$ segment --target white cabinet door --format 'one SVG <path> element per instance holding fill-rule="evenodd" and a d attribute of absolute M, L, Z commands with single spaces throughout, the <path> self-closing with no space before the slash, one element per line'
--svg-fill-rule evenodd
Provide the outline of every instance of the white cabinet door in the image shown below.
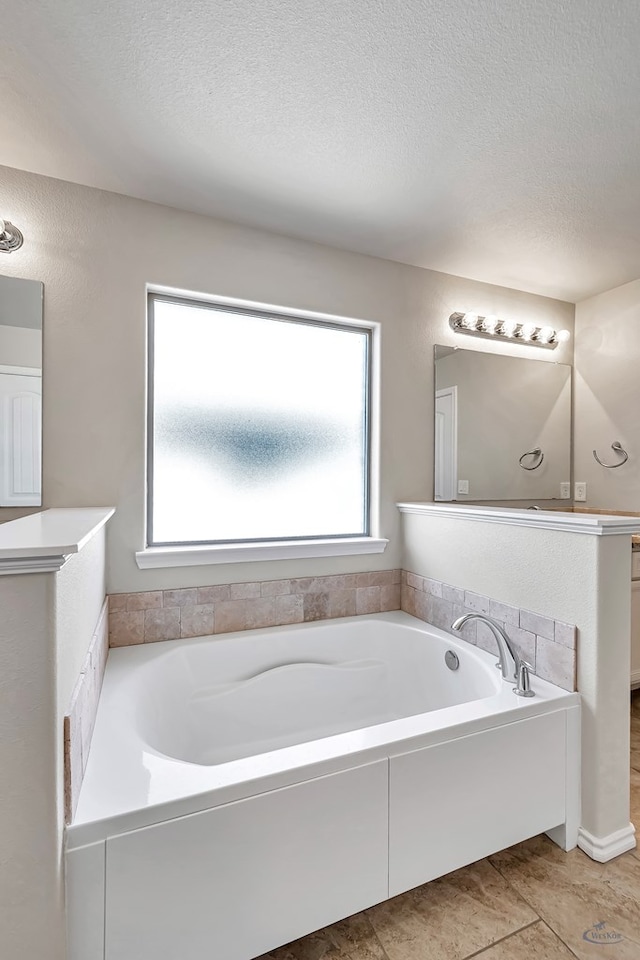
<path fill-rule="evenodd" d="M 636 687 L 640 686 L 640 580 L 632 581 L 631 598 L 631 683 L 632 687 Z"/>
<path fill-rule="evenodd" d="M 247 960 L 387 898 L 388 894 L 388 760 L 383 761 L 318 779 L 130 833 L 107 841 L 106 880 L 106 960 Z"/>
<path fill-rule="evenodd" d="M 390 838 L 389 897 L 396 895 L 529 837 L 565 823 L 566 741 L 566 710 L 513 723 L 450 742 L 392 758 L 390 762 Z"/>

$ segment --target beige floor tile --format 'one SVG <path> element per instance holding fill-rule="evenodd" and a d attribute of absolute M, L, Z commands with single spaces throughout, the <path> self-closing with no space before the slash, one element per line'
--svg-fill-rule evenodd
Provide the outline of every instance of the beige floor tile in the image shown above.
<path fill-rule="evenodd" d="M 376 935 L 371 923 L 364 912 L 353 916 L 263 956 L 260 960 L 389 960 Z"/>
<path fill-rule="evenodd" d="M 513 932 L 537 920 L 537 916 L 485 859 L 370 909 L 367 914 L 390 960 L 462 960 Z"/>
<path fill-rule="evenodd" d="M 640 713 L 636 713 L 632 712 L 631 719 L 631 767 L 637 770 L 640 770 Z"/>
<path fill-rule="evenodd" d="M 477 960 L 537 960 L 575 960 L 575 956 L 553 932 L 541 920 L 514 934 L 494 945 L 478 955 Z"/>
<path fill-rule="evenodd" d="M 640 871 L 637 859 L 629 853 L 606 864 L 598 864 L 577 849 L 566 854 L 544 837 L 538 837 L 493 856 L 490 860 L 574 953 L 581 960 L 602 956 L 604 948 L 609 960 L 638 960 L 640 953 Z M 624 939 L 619 943 L 593 944 L 586 941 L 582 936 L 597 923 L 606 923 L 606 931 L 622 935 Z"/>

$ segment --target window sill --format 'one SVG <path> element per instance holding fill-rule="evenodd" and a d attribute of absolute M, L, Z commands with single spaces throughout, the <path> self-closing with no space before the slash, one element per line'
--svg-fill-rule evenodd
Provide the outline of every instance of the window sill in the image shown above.
<path fill-rule="evenodd" d="M 385 539 L 365 537 L 336 540 L 332 539 L 271 542 L 262 542 L 239 544 L 150 547 L 136 553 L 136 561 L 139 569 L 145 569 L 260 561 L 280 560 L 383 553 L 389 541 Z"/>

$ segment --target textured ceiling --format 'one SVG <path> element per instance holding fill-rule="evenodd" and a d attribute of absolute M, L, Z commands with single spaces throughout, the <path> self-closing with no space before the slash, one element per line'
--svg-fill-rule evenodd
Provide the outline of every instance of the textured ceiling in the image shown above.
<path fill-rule="evenodd" d="M 375 255 L 571 300 L 640 277 L 640 8 L 634 0 L 256 0 L 25 0 L 2 4 L 0 79 L 0 163 Z"/>

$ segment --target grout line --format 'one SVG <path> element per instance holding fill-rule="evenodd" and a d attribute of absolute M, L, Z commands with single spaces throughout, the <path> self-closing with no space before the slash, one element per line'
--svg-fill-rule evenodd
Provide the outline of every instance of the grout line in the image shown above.
<path fill-rule="evenodd" d="M 539 923 L 544 922 L 538 915 L 536 919 L 513 931 L 473 953 L 466 956 L 461 960 L 473 960 L 477 957 L 481 957 L 483 954 L 487 954 L 491 949 L 501 943 Z"/>
<path fill-rule="evenodd" d="M 556 932 L 546 920 L 542 919 L 540 920 L 544 925 L 567 949 L 572 956 L 577 958 L 580 960 L 579 956 L 562 937 L 559 933 Z"/>

